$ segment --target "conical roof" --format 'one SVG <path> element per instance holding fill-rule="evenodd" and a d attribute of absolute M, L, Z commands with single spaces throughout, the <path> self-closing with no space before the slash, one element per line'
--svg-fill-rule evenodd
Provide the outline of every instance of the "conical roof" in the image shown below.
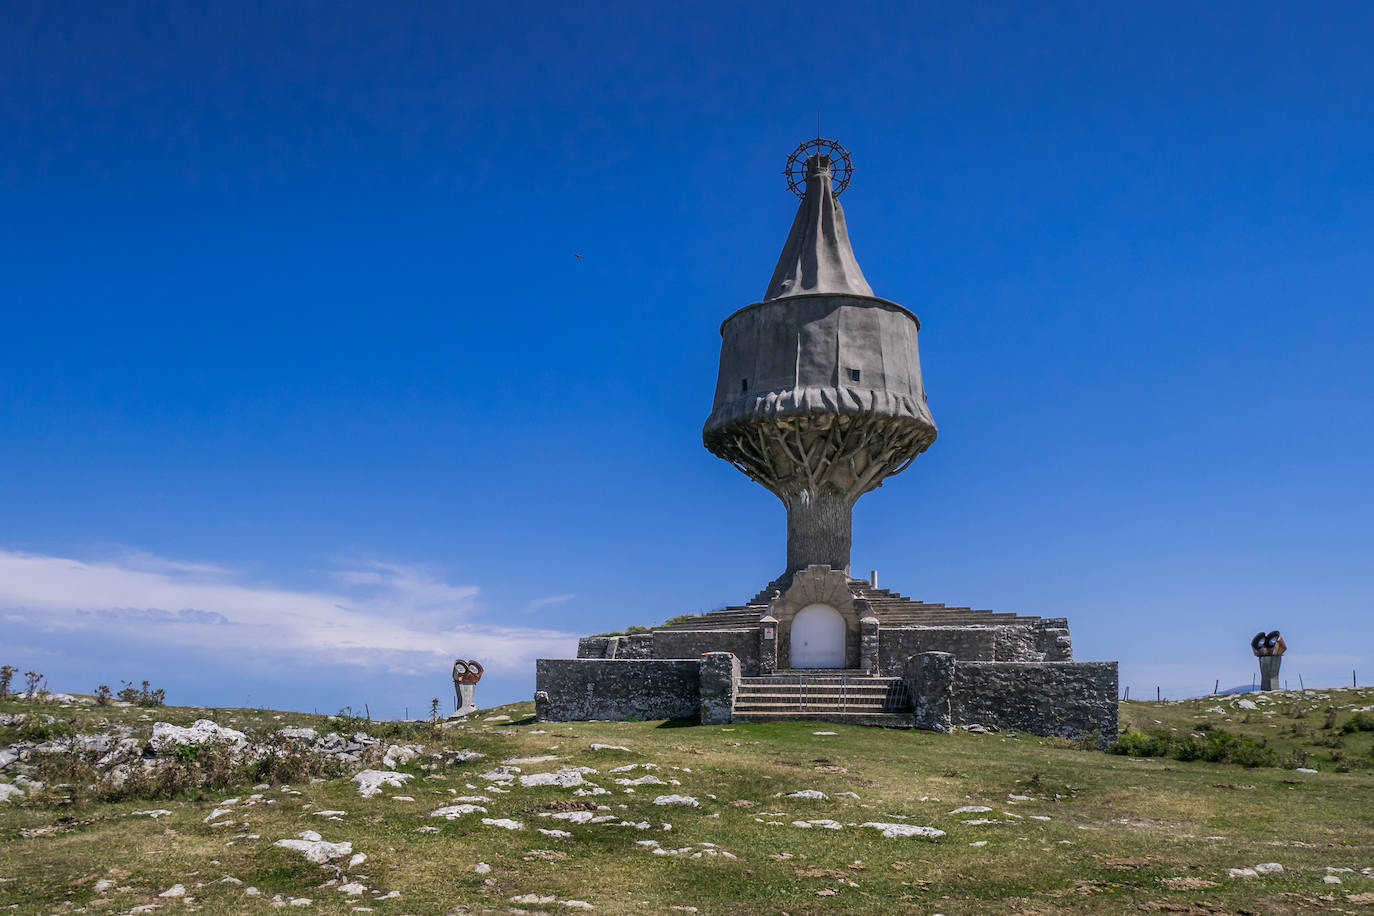
<path fill-rule="evenodd" d="M 828 293 L 872 296 L 873 292 L 857 263 L 850 244 L 843 211 L 833 189 L 830 156 L 814 153 L 806 159 L 806 189 L 764 297 L 764 301 L 798 295 Z"/>

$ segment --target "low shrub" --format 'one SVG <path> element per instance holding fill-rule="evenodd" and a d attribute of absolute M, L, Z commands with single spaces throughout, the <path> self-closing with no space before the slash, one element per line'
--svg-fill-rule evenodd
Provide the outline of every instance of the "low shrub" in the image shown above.
<path fill-rule="evenodd" d="M 131 682 L 122 680 L 123 687 L 118 691 L 117 696 L 120 700 L 142 707 L 160 707 L 165 705 L 165 689 L 151 689 L 149 680 L 144 679 L 139 687 L 135 687 Z"/>
<path fill-rule="evenodd" d="M 43 674 L 31 670 L 24 673 L 26 685 L 26 694 L 29 699 L 33 699 L 38 697 L 47 693 L 46 686 L 46 678 Z"/>
<path fill-rule="evenodd" d="M 1200 760 L 1210 762 L 1228 763 L 1249 767 L 1280 766 L 1278 754 L 1263 743 L 1213 727 L 1203 731 L 1203 738 L 1171 732 L 1167 729 L 1153 729 L 1147 732 L 1130 732 L 1122 734 L 1107 750 L 1111 753 L 1125 756 L 1144 757 L 1162 757 L 1185 761 Z"/>
<path fill-rule="evenodd" d="M 1358 732 L 1374 732 L 1374 715 L 1366 712 L 1359 712 L 1354 714 L 1350 720 L 1343 724 L 1340 730 L 1342 734 L 1350 734 Z"/>

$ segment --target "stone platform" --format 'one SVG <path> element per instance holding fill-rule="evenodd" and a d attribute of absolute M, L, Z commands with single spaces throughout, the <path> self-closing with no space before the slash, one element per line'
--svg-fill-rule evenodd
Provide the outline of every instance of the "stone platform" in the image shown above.
<path fill-rule="evenodd" d="M 696 714 L 704 721 L 808 719 L 942 730 L 971 724 L 1072 737 L 1095 731 L 1107 741 L 1116 736 L 1116 663 L 1075 663 L 1066 619 L 1028 616 L 918 601 L 818 564 L 772 582 L 745 604 L 681 618 L 639 634 L 581 638 L 576 660 L 540 660 L 536 667 L 541 719 L 680 718 Z M 814 616 L 818 611 L 834 623 L 834 658 L 844 664 L 831 668 L 792 667 L 793 622 L 803 610 Z M 717 682 L 722 675 L 722 656 L 731 658 L 729 683 Z M 715 682 L 702 673 L 709 660 L 715 667 Z"/>

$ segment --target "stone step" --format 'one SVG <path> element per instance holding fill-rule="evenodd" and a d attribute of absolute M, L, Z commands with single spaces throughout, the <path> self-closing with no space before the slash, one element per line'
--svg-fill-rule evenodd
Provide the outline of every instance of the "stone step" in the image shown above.
<path fill-rule="evenodd" d="M 795 721 L 830 722 L 841 724 L 862 725 L 899 728 L 914 728 L 914 721 L 911 713 L 864 711 L 852 712 L 816 711 L 753 711 L 737 713 L 732 717 L 734 721 L 749 722 Z"/>
<path fill-rule="evenodd" d="M 886 684 L 881 687 L 813 687 L 809 683 L 804 691 L 805 696 L 862 696 L 866 698 L 873 696 L 887 696 L 893 689 Z M 766 696 L 796 696 L 803 693 L 792 684 L 775 684 L 768 687 L 741 687 L 735 695 L 747 699 L 760 699 Z"/>
<path fill-rule="evenodd" d="M 857 679 L 869 679 L 874 681 L 889 682 L 900 680 L 900 678 L 875 676 L 866 669 L 825 668 L 807 669 L 780 669 L 771 674 L 741 678 L 741 683 L 752 683 L 775 682 L 781 679 L 790 679 L 794 683 L 797 678 L 807 678 L 808 682 L 817 678 L 829 678 L 833 679 L 848 678 L 852 682 Z"/>
<path fill-rule="evenodd" d="M 905 710 L 911 704 L 894 701 L 889 703 L 885 696 L 870 696 L 861 699 L 817 696 L 807 695 L 803 700 L 793 696 L 764 696 L 764 698 L 749 699 L 735 698 L 735 711 L 757 710 L 822 709 L 838 710 L 855 709 L 878 709 Z"/>
<path fill-rule="evenodd" d="M 907 713 L 908 707 L 885 703 L 735 703 L 734 715 L 746 715 L 750 713 Z"/>
<path fill-rule="evenodd" d="M 968 626 L 1010 624 L 1033 626 L 1042 618 L 1000 614 L 973 615 L 967 614 L 928 614 L 917 612 L 881 613 L 876 615 L 884 627 L 913 626 Z M 742 629 L 758 626 L 758 618 L 741 616 L 736 618 L 716 617 L 705 617 L 654 628 L 663 630 Z"/>

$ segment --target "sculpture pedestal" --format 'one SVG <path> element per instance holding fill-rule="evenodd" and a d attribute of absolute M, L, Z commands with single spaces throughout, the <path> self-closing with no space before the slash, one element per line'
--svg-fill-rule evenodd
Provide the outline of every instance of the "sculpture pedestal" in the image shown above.
<path fill-rule="evenodd" d="M 459 683 L 455 685 L 457 690 L 459 707 L 453 715 L 457 716 L 464 716 L 476 711 L 477 707 L 474 700 L 476 683 Z"/>
<path fill-rule="evenodd" d="M 1266 691 L 1277 689 L 1278 678 L 1281 662 L 1281 656 L 1277 655 L 1259 656 L 1259 663 L 1261 678 L 1260 689 Z"/>

